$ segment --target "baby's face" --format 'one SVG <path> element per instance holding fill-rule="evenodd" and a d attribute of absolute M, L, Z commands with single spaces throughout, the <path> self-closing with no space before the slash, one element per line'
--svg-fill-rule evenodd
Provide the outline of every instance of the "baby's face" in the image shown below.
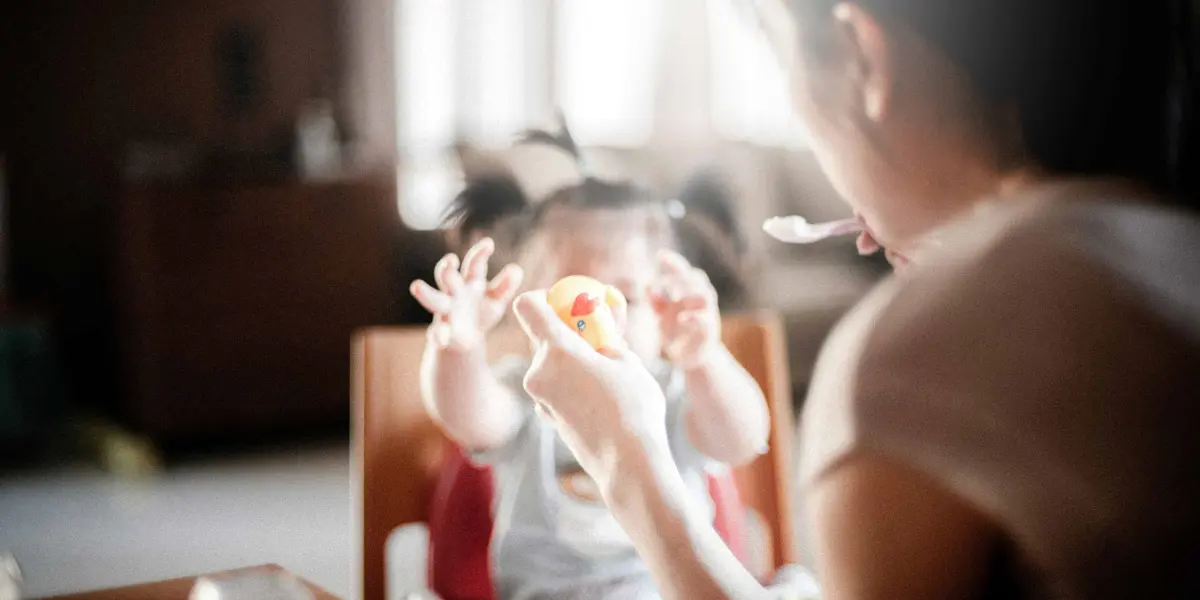
<path fill-rule="evenodd" d="M 648 238 L 635 233 L 615 232 L 576 231 L 544 234 L 547 251 L 534 259 L 540 263 L 532 268 L 530 287 L 538 289 L 548 288 L 561 278 L 570 275 L 585 275 L 614 286 L 624 294 L 628 303 L 627 319 L 623 331 L 624 338 L 631 350 L 644 360 L 655 358 L 661 355 L 661 342 L 658 317 L 648 300 L 647 293 L 658 273 L 656 249 L 651 247 Z"/>

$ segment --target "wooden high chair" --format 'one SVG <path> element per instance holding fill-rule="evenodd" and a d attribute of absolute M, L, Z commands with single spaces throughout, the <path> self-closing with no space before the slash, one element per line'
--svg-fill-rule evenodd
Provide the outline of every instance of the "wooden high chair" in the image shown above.
<path fill-rule="evenodd" d="M 430 502 L 444 460 L 454 459 L 452 447 L 424 409 L 418 385 L 419 363 L 426 343 L 424 327 L 378 327 L 361 331 L 352 339 L 352 393 L 354 416 L 353 454 L 355 482 L 354 512 L 359 532 L 359 569 L 355 576 L 361 600 L 381 600 L 385 598 L 386 543 L 391 532 L 401 525 L 426 522 L 430 514 Z M 790 457 L 794 425 L 785 338 L 779 316 L 768 312 L 726 317 L 723 321 L 723 339 L 728 348 L 758 382 L 768 402 L 771 419 L 770 450 L 755 461 L 734 471 L 742 504 L 759 518 L 767 530 L 767 564 L 774 568 L 797 561 L 793 522 L 791 477 L 794 467 Z M 528 343 L 520 330 L 513 328 L 498 332 L 489 343 L 490 356 L 528 352 Z"/>

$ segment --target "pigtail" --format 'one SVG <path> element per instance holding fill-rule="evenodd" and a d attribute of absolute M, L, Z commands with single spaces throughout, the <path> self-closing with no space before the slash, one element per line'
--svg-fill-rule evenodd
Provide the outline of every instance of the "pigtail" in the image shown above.
<path fill-rule="evenodd" d="M 551 146 L 562 151 L 572 158 L 581 176 L 585 181 L 593 178 L 593 174 L 580 149 L 570 132 L 563 114 L 558 112 L 559 130 L 556 135 L 543 130 L 528 130 L 519 137 L 517 144 L 541 144 Z"/>
<path fill-rule="evenodd" d="M 443 226 L 451 230 L 454 246 L 461 252 L 471 245 L 477 237 L 484 235 L 496 236 L 502 232 L 503 225 L 529 212 L 530 204 L 520 185 L 510 174 L 489 174 L 468 182 L 466 186 L 449 205 L 443 217 Z"/>

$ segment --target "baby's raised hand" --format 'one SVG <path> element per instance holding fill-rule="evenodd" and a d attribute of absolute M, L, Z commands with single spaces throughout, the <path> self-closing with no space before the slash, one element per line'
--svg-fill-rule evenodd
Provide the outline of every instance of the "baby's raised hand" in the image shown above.
<path fill-rule="evenodd" d="M 485 237 L 469 249 L 461 262 L 455 254 L 447 254 L 437 263 L 434 274 L 438 289 L 421 280 L 413 281 L 409 290 L 420 304 L 435 315 L 429 330 L 429 340 L 440 348 L 469 349 L 480 345 L 487 333 L 500 321 L 521 283 L 523 272 L 516 264 L 506 265 L 494 279 L 487 281 L 488 261 L 495 249 L 493 240 Z"/>
<path fill-rule="evenodd" d="M 721 346 L 721 324 L 716 292 L 705 272 L 694 267 L 681 255 L 672 251 L 663 251 L 660 255 L 662 274 L 660 284 L 650 291 L 650 300 L 659 317 L 664 351 L 668 359 L 674 364 L 683 368 L 695 367 L 702 363 L 710 351 Z"/>

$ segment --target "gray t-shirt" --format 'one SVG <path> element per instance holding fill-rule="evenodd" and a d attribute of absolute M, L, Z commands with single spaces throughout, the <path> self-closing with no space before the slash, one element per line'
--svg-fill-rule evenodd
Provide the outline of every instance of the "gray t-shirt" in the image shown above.
<path fill-rule="evenodd" d="M 491 545 L 492 577 L 501 600 L 621 598 L 633 600 L 659 598 L 648 570 L 617 521 L 604 505 L 592 480 L 582 470 L 551 424 L 536 416 L 531 399 L 525 394 L 522 382 L 529 365 L 527 358 L 509 357 L 495 365 L 496 378 L 524 399 L 525 417 L 519 431 L 504 445 L 471 455 L 475 463 L 492 467 L 496 483 L 495 524 Z M 668 435 L 674 459 L 697 504 L 712 512 L 705 470 L 716 465 L 691 446 L 684 427 L 684 388 L 682 375 L 662 362 L 650 366 L 662 386 L 667 402 Z"/>

